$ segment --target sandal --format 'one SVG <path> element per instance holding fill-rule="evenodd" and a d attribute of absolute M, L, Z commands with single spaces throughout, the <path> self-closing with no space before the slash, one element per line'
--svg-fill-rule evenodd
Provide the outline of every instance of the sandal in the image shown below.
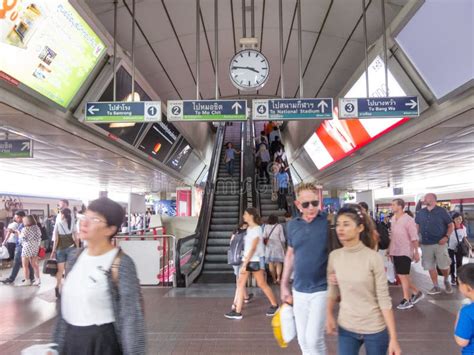
<path fill-rule="evenodd" d="M 253 293 L 249 293 L 248 296 L 248 298 L 244 298 L 244 303 L 246 304 L 250 303 L 250 302 L 254 295 Z"/>

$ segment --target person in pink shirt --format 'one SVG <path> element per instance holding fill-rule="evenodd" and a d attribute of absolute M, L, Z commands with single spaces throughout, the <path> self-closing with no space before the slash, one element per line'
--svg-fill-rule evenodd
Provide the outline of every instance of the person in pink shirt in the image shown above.
<path fill-rule="evenodd" d="M 412 260 L 419 263 L 420 257 L 418 247 L 418 235 L 416 225 L 414 219 L 404 212 L 405 203 L 403 199 L 396 198 L 392 202 L 391 206 L 394 214 L 391 220 L 391 224 L 389 254 L 392 258 L 396 273 L 397 273 L 401 282 L 403 290 L 403 299 L 397 307 L 399 309 L 407 309 L 411 308 L 422 299 L 424 298 L 424 294 L 418 290 L 411 280 L 410 273 L 411 264 Z"/>

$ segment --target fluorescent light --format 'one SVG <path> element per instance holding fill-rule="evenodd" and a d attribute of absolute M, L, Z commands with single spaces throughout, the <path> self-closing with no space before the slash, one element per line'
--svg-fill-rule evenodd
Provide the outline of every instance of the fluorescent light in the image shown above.
<path fill-rule="evenodd" d="M 113 123 L 109 124 L 109 127 L 112 128 L 120 128 L 131 127 L 135 126 L 136 123 Z"/>

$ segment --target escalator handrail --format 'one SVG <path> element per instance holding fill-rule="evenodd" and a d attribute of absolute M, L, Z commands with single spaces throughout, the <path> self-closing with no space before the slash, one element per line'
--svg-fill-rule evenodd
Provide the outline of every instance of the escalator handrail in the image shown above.
<path fill-rule="evenodd" d="M 251 145 L 250 149 L 252 150 L 254 159 L 253 158 L 254 166 L 254 179 L 255 183 L 253 184 L 252 185 L 254 190 L 255 202 L 254 200 L 255 206 L 261 217 L 262 216 L 261 205 L 260 197 L 260 193 L 257 193 L 256 184 L 258 180 L 260 175 L 255 163 L 256 145 L 255 141 L 256 139 L 256 133 L 255 124 L 253 120 L 252 119 L 250 126 L 251 131 L 252 129 L 251 136 L 252 136 Z"/>
<path fill-rule="evenodd" d="M 207 239 L 211 218 L 217 177 L 225 133 L 225 123 L 221 123 L 217 131 L 207 179 L 203 197 L 202 205 L 195 233 L 191 235 L 181 238 L 177 241 L 175 265 L 176 269 L 176 283 L 178 287 L 185 287 L 194 280 L 188 280 L 191 273 L 201 265 L 204 259 L 205 250 L 207 243 Z M 189 263 L 191 263 L 191 270 L 183 274 L 180 263 L 181 249 L 183 244 L 193 239 L 197 240 L 197 244 L 193 248 L 192 255 Z"/>
<path fill-rule="evenodd" d="M 245 191 L 245 183 L 244 178 L 245 180 L 244 169 L 244 161 L 246 149 L 248 149 L 246 143 L 245 145 L 246 139 L 246 129 L 247 121 L 241 122 L 241 145 L 240 149 L 241 153 L 240 158 L 240 177 L 241 185 L 239 191 L 239 226 L 242 221 L 242 217 L 245 209 L 244 202 L 244 196 L 247 195 L 242 192 Z"/>

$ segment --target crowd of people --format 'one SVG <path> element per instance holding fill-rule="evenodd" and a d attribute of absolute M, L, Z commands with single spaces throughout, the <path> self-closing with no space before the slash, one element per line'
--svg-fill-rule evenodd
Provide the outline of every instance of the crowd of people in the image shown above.
<path fill-rule="evenodd" d="M 396 308 L 403 310 L 411 308 L 426 297 L 410 277 L 411 263 L 421 261 L 423 268 L 429 272 L 433 286 L 427 293 L 432 296 L 442 293 L 438 281 L 438 273 L 443 276 L 445 293 L 453 293 L 452 286 L 458 285 L 461 292 L 472 300 L 474 296 L 473 264 L 462 265 L 462 258 L 472 252 L 460 214 L 451 215 L 443 208 L 438 206 L 436 194 L 426 194 L 424 201 L 425 206 L 413 217 L 406 213 L 404 200 L 397 198 L 392 201 L 393 214 L 389 221 L 389 243 L 384 242 L 378 225 L 369 213 L 367 204 L 347 204 L 335 214 L 335 225 L 331 226 L 331 218 L 321 210 L 317 187 L 304 182 L 297 187 L 295 206 L 299 213 L 297 217 L 288 216 L 286 224 L 279 224 L 276 216 L 270 216 L 263 226 L 255 208 L 246 210 L 243 218 L 246 225 L 237 229 L 233 237 L 237 235 L 243 240 L 241 265 L 234 265 L 237 282 L 237 287 L 232 308 L 224 317 L 231 319 L 243 319 L 243 307 L 254 297 L 246 289 L 247 280 L 252 275 L 270 303 L 266 316 L 273 316 L 281 303 L 286 303 L 293 306 L 298 341 L 302 354 L 327 354 L 325 334 L 338 334 L 338 354 L 356 355 L 363 344 L 367 354 L 401 354 L 383 257 L 391 258 L 402 287 L 403 298 Z M 470 304 L 461 310 L 456 328 L 456 342 L 467 349 L 474 346 L 471 341 L 474 337 L 472 318 L 474 307 Z M 276 301 L 274 290 L 268 284 L 265 274 L 267 264 L 271 282 L 280 285 L 280 302 Z M 337 320 L 334 314 L 337 304 L 339 309 Z"/>

